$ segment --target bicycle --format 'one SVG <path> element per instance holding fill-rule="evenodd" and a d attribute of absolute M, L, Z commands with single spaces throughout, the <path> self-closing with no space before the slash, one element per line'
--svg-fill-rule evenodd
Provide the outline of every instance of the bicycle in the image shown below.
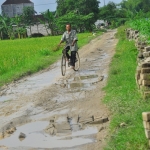
<path fill-rule="evenodd" d="M 65 76 L 66 72 L 67 62 L 66 64 L 67 59 L 66 52 L 66 48 L 69 46 L 66 46 L 62 51 L 62 55 L 61 66 L 61 70 L 62 76 Z M 80 53 L 76 52 L 76 58 L 74 71 L 78 71 L 80 67 L 80 59 L 79 54 Z M 70 67 L 70 62 L 68 62 L 68 67 Z"/>

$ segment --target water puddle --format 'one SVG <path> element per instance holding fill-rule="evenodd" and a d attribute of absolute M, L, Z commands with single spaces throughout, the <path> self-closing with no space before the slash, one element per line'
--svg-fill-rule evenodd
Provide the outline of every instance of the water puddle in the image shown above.
<path fill-rule="evenodd" d="M 30 117 L 32 120 L 36 120 L 43 119 L 53 116 L 58 115 L 63 115 L 68 113 L 69 111 L 69 109 L 67 109 L 64 107 L 60 109 L 57 109 L 54 111 L 49 112 L 47 111 L 40 113 L 34 115 Z"/>
<path fill-rule="evenodd" d="M 38 91 L 40 91 L 45 88 L 55 83 L 58 77 L 59 78 L 61 75 L 60 68 L 60 64 L 58 63 L 56 63 L 56 68 L 53 69 L 39 74 L 36 74 L 26 78 L 26 79 L 18 81 L 18 83 L 10 85 L 9 85 L 8 89 L 3 96 L 0 96 L 0 101 L 6 101 L 11 99 L 15 99 L 17 96 L 15 95 L 21 95 L 32 94 Z"/>
<path fill-rule="evenodd" d="M 93 84 L 98 81 L 98 77 L 100 77 L 96 74 L 97 73 L 93 74 L 93 71 L 85 71 L 87 72 L 82 73 L 84 72 L 81 72 L 74 77 L 68 80 L 67 87 L 70 91 L 70 92 L 73 91 L 77 93 L 79 92 L 80 93 L 82 91 L 88 90 L 92 90 L 95 86 Z"/>
<path fill-rule="evenodd" d="M 88 127 L 83 130 L 76 129 L 71 133 L 69 135 L 65 135 L 57 136 L 59 135 L 53 136 L 52 136 L 44 132 L 45 128 L 49 125 L 49 122 L 47 121 L 42 121 L 44 122 L 38 121 L 40 122 L 35 122 L 27 124 L 17 128 L 16 132 L 13 134 L 8 138 L 1 140 L 0 141 L 0 145 L 3 145 L 9 148 L 13 147 L 14 148 L 20 147 L 37 148 L 60 148 L 73 147 L 85 144 L 96 142 L 96 139 L 94 139 L 90 136 L 96 134 L 98 132 L 97 128 L 89 127 Z M 23 133 L 27 136 L 23 139 L 25 140 L 20 141 L 19 137 L 20 133 Z M 84 136 L 89 136 L 85 138 Z"/>
<path fill-rule="evenodd" d="M 83 88 L 84 89 L 91 87 L 92 84 L 90 83 L 69 83 L 68 86 L 69 90 L 70 88 L 73 89 L 80 88 L 80 92 Z"/>
<path fill-rule="evenodd" d="M 98 78 L 98 75 L 86 75 L 88 76 L 84 76 L 74 77 L 74 81 L 86 80 L 91 79 Z"/>

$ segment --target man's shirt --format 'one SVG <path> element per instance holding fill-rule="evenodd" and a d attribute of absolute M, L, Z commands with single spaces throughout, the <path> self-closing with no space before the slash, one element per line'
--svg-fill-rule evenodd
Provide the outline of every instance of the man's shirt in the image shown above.
<path fill-rule="evenodd" d="M 75 30 L 71 30 L 70 33 L 68 31 L 64 32 L 64 33 L 61 39 L 63 42 L 66 42 L 66 45 L 69 45 L 72 52 L 73 51 L 77 51 L 78 49 L 77 42 L 73 45 L 75 46 L 71 46 L 73 42 L 73 41 L 77 41 L 78 40 L 77 35 Z"/>

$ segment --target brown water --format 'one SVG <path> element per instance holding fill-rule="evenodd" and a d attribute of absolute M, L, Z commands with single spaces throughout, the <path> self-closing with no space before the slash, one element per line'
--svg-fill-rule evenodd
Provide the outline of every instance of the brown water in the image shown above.
<path fill-rule="evenodd" d="M 97 128 L 92 127 L 88 127 L 83 130 L 82 130 L 75 128 L 78 130 L 73 130 L 73 132 L 71 134 L 67 135 L 64 134 L 60 136 L 50 136 L 50 135 L 45 133 L 44 130 L 49 124 L 49 122 L 45 121 L 37 121 L 39 122 L 34 122 L 24 125 L 20 127 L 17 127 L 17 131 L 10 137 L 2 140 L 0 141 L 0 145 L 4 145 L 8 147 L 14 147 L 12 148 L 18 147 L 31 148 L 29 147 L 36 148 L 61 148 L 72 147 L 89 143 L 92 143 L 94 140 L 96 143 L 96 139 L 90 138 L 85 138 L 85 136 L 90 135 L 96 134 L 98 132 Z M 18 137 L 21 132 L 25 134 L 26 136 L 26 138 L 22 141 L 20 141 Z"/>

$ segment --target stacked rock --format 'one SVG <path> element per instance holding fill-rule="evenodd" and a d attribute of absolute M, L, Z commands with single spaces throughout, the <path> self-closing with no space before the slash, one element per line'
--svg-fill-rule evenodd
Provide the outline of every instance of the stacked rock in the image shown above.
<path fill-rule="evenodd" d="M 136 78 L 136 82 L 138 86 L 138 87 L 141 91 L 145 99 L 148 98 L 150 98 L 150 46 L 147 46 L 147 43 L 145 37 L 140 37 L 139 31 L 135 30 L 128 28 L 130 29 L 126 29 L 126 34 L 128 39 L 130 40 L 134 40 L 135 42 L 135 46 L 137 47 L 138 53 L 137 62 L 138 66 L 137 66 L 135 78 Z"/>
<path fill-rule="evenodd" d="M 146 137 L 149 141 L 149 146 L 150 144 L 150 112 L 143 112 L 142 114 L 144 129 L 145 129 L 145 133 Z"/>
<path fill-rule="evenodd" d="M 130 28 L 128 29 L 126 29 L 126 35 L 128 39 L 133 40 L 137 40 L 139 37 L 139 31 L 138 30 L 134 30 Z"/>
<path fill-rule="evenodd" d="M 146 44 L 144 41 L 139 47 L 138 45 L 139 53 L 137 60 L 138 64 L 138 65 L 136 73 L 136 82 L 144 97 L 146 99 L 150 97 L 150 46 L 145 47 L 146 45 Z"/>

